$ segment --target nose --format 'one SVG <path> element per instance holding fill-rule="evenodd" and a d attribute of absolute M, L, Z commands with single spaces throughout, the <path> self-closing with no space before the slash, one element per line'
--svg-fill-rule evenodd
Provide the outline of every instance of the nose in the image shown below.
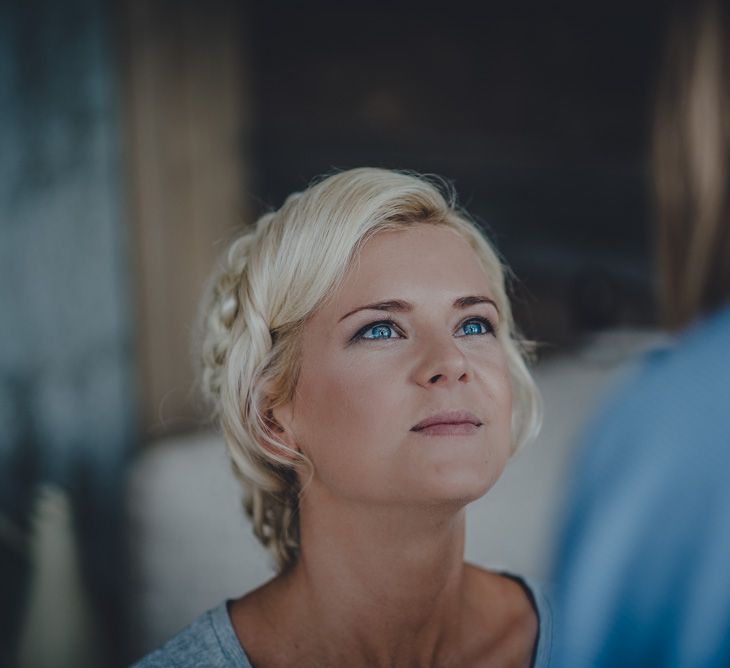
<path fill-rule="evenodd" d="M 435 385 L 448 386 L 458 382 L 468 382 L 471 378 L 471 371 L 468 359 L 452 337 L 435 337 L 426 344 L 420 361 L 415 372 L 415 378 L 419 385 L 426 387 Z"/>

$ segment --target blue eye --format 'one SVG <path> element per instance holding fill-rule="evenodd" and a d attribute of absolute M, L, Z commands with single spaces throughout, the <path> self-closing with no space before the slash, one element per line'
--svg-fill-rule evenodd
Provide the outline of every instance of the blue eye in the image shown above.
<path fill-rule="evenodd" d="M 484 318 L 472 318 L 461 325 L 462 330 L 469 335 L 477 335 L 494 334 L 494 328 L 490 321 Z M 482 331 L 482 327 L 485 329 Z"/>
<path fill-rule="evenodd" d="M 377 340 L 386 340 L 392 338 L 388 333 L 394 331 L 394 323 L 391 321 L 383 321 L 376 323 L 371 323 L 357 333 L 355 339 Z M 370 332 L 375 332 L 375 335 L 371 336 L 365 336 L 365 334 Z"/>

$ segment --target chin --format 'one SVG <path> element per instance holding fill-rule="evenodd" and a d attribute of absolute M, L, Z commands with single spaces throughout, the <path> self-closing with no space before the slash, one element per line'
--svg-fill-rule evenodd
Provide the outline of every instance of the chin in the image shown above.
<path fill-rule="evenodd" d="M 461 508 L 485 495 L 494 485 L 500 477 L 502 469 L 496 470 L 492 467 L 482 467 L 478 466 L 459 471 L 441 471 L 437 477 L 424 476 L 417 483 L 418 491 L 415 496 L 421 497 L 426 504 L 452 506 Z"/>
<path fill-rule="evenodd" d="M 467 503 L 483 497 L 496 483 L 505 469 L 509 456 L 509 447 L 493 443 L 488 447 L 483 446 L 473 450 L 452 449 L 445 458 L 442 452 L 432 459 L 424 459 L 420 478 L 425 487 L 431 489 L 435 498 L 454 499 L 463 499 Z"/>

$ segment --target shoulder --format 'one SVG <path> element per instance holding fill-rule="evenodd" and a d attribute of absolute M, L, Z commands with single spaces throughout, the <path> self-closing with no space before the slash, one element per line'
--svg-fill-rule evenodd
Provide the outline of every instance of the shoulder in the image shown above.
<path fill-rule="evenodd" d="M 627 470 L 645 490 L 653 480 L 658 487 L 663 481 L 681 480 L 684 488 L 725 482 L 718 476 L 730 462 L 730 452 L 725 434 L 730 433 L 730 414 L 727 388 L 730 383 L 730 306 L 724 310 L 686 330 L 673 346 L 649 353 L 635 372 L 613 395 L 585 430 L 575 472 L 580 486 L 590 498 L 595 498 L 596 490 L 616 486 L 625 491 L 628 485 Z"/>
<path fill-rule="evenodd" d="M 628 389 L 633 389 L 637 393 L 632 397 L 626 396 L 632 403 L 636 401 L 661 409 L 681 406 L 685 415 L 706 409 L 708 405 L 727 404 L 724 389 L 730 377 L 730 357 L 727 352 L 730 341 L 730 307 L 690 327 L 679 336 L 672 346 L 654 351 L 646 356 L 643 365 Z M 641 395 L 650 395 L 645 398 Z"/>
<path fill-rule="evenodd" d="M 632 549 L 635 553 L 634 566 L 656 556 L 659 544 L 664 547 L 663 560 L 675 555 L 679 569 L 683 560 L 707 543 L 692 538 L 701 535 L 724 537 L 730 526 L 730 485 L 726 485 L 730 462 L 730 414 L 727 388 L 730 383 L 730 307 L 687 330 L 672 348 L 650 354 L 638 372 L 593 421 L 583 438 L 574 469 L 562 527 L 557 567 L 571 581 L 576 578 L 577 565 L 569 560 L 585 553 L 586 577 L 591 577 L 592 568 L 603 568 L 630 561 L 618 558 L 617 551 Z M 671 517 L 671 522 L 656 520 Z"/>
<path fill-rule="evenodd" d="M 545 586 L 530 578 L 505 572 L 499 574 L 507 580 L 511 580 L 523 592 L 529 603 L 531 611 L 536 619 L 536 626 L 532 632 L 534 638 L 532 656 L 530 666 L 534 668 L 543 668 L 549 665 L 552 648 L 553 624 L 553 614 L 549 594 Z"/>
<path fill-rule="evenodd" d="M 195 667 L 216 668 L 252 668 L 232 629 L 228 615 L 226 601 L 205 612 L 156 650 L 145 656 L 132 666 L 132 668 L 191 668 Z"/>
<path fill-rule="evenodd" d="M 471 590 L 475 605 L 479 611 L 476 616 L 479 622 L 475 630 L 476 636 L 483 639 L 481 645 L 482 657 L 487 656 L 501 665 L 528 665 L 537 668 L 547 665 L 552 641 L 552 616 L 548 602 L 542 590 L 532 581 L 510 573 L 489 571 L 473 565 L 467 565 L 472 583 Z"/>

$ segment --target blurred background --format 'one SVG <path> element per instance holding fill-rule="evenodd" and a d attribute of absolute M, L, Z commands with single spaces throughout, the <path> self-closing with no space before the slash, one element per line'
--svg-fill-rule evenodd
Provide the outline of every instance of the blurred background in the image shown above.
<path fill-rule="evenodd" d="M 656 326 L 653 292 L 647 147 L 654 82 L 666 10 L 663 2 L 433 2 L 235 1 L 93 0 L 1 0 L 0 5 L 0 665 L 35 667 L 124 665 L 157 645 L 207 608 L 254 586 L 272 574 L 267 558 L 250 534 L 219 436 L 208 428 L 194 386 L 190 336 L 203 281 L 227 241 L 243 226 L 324 171 L 367 165 L 440 174 L 453 182 L 464 206 L 484 225 L 515 274 L 515 311 L 522 330 L 540 343 L 536 376 L 546 398 L 546 421 L 540 441 L 516 457 L 494 490 L 469 510 L 468 558 L 537 577 L 545 575 L 555 517 L 575 435 L 601 396 L 646 348 L 664 341 Z"/>

